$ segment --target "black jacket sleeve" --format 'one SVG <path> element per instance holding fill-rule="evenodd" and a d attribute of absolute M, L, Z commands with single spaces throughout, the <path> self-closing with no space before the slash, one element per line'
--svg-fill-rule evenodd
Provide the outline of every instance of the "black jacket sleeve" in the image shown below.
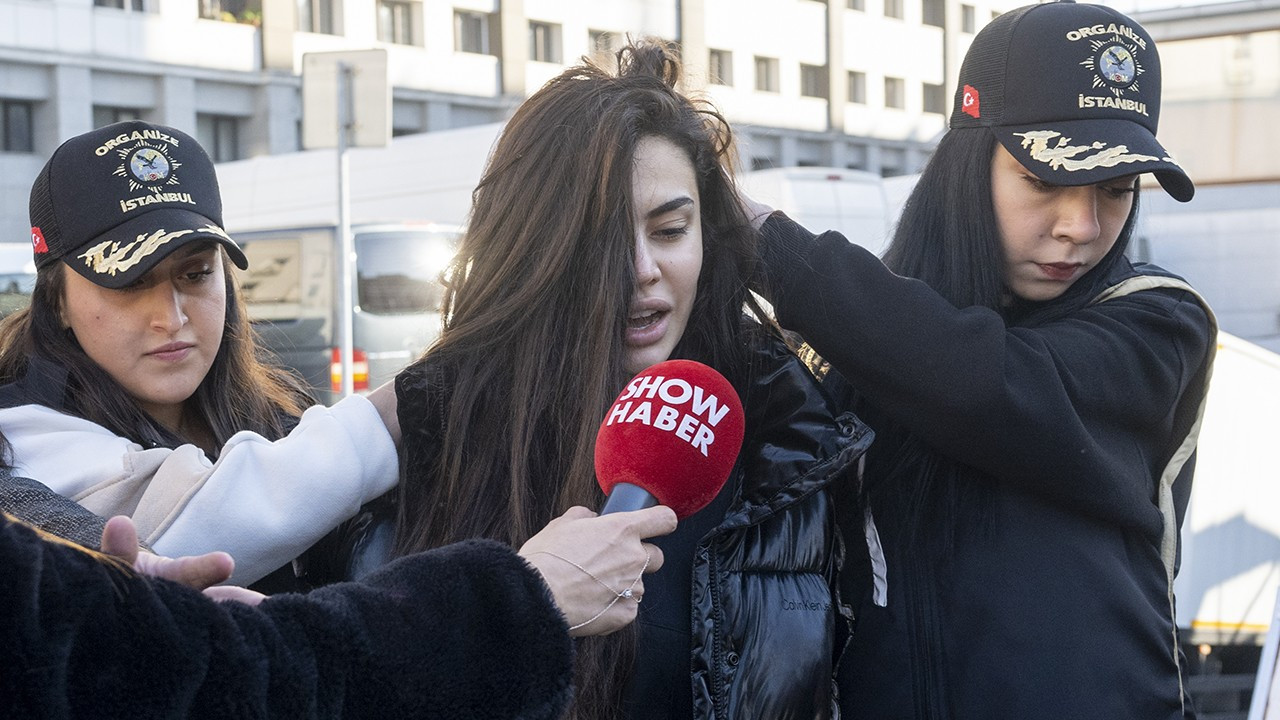
<path fill-rule="evenodd" d="M 817 237 L 779 213 L 765 223 L 763 288 L 784 327 L 796 331 L 870 402 L 939 451 L 995 479 L 1117 521 L 1158 529 L 1161 521 L 1153 505 L 1150 478 L 1166 456 L 1184 395 L 1198 402 L 1212 339 L 1207 312 L 1187 292 L 1172 290 L 1146 291 L 1092 305 L 1063 319 L 1032 327 L 1007 327 L 998 313 L 986 308 L 957 309 L 921 281 L 894 275 L 875 256 L 832 231 Z"/>
<path fill-rule="evenodd" d="M 15 475 L 6 467 L 0 470 L 0 511 L 7 512 L 31 525 L 89 548 L 98 549 L 106 519 L 97 515 L 75 502 L 55 492 L 43 484 L 31 479 Z"/>
<path fill-rule="evenodd" d="M 369 575 L 364 582 L 333 585 L 305 595 L 275 595 L 256 608 L 232 602 L 216 603 L 197 592 L 166 581 L 141 578 L 72 547 L 44 541 L 27 528 L 0 517 L 0 608 L 0 704 L 6 717 L 43 718 L 230 718 L 557 718 L 571 696 L 572 646 L 564 621 L 537 573 L 509 548 L 489 541 L 472 541 L 401 559 Z"/>

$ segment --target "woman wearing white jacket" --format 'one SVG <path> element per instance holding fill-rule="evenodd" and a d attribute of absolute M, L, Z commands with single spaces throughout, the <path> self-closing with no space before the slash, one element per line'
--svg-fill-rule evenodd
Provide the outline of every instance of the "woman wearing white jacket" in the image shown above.
<path fill-rule="evenodd" d="M 8 444 L 5 460 L 17 475 L 33 478 L 102 517 L 126 513 L 137 523 L 142 541 L 160 553 L 178 556 L 225 549 L 237 559 L 234 583 L 250 583 L 283 566 L 360 507 L 393 487 L 397 479 L 395 400 L 390 388 L 344 399 L 331 408 L 315 407 L 297 377 L 261 362 L 230 263 L 246 268 L 245 255 L 222 228 L 221 201 L 213 164 L 194 139 L 175 129 L 137 121 L 117 124 L 75 137 L 60 145 L 35 181 L 31 195 L 32 244 L 38 273 L 31 307 L 7 317 L 0 331 L 0 428 Z"/>

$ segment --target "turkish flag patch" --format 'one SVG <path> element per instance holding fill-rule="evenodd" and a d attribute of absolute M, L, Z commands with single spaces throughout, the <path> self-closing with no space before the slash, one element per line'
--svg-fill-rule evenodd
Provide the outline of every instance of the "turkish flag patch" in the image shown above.
<path fill-rule="evenodd" d="M 40 228 L 38 227 L 31 227 L 31 240 L 34 253 L 39 254 L 47 253 L 49 251 L 44 237 Z"/>
<path fill-rule="evenodd" d="M 962 108 L 963 112 L 975 118 L 980 118 L 979 94 L 978 90 L 969 85 L 965 85 L 963 89 Z"/>

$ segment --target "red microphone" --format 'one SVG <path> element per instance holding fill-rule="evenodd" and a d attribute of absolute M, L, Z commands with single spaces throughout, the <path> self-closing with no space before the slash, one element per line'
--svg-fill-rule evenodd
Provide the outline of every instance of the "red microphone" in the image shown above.
<path fill-rule="evenodd" d="M 630 381 L 606 414 L 597 435 L 594 462 L 598 481 L 608 498 L 600 514 L 642 509 L 659 503 L 672 507 L 680 520 L 702 509 L 719 493 L 734 465 L 744 437 L 744 414 L 739 396 L 726 378 L 707 365 L 689 360 L 670 360 L 649 367 Z"/>

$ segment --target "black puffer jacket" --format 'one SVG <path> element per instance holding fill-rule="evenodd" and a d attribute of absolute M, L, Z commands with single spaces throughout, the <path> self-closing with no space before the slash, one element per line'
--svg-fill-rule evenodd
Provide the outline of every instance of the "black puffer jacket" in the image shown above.
<path fill-rule="evenodd" d="M 827 489 L 834 481 L 856 482 L 854 467 L 873 439 L 872 432 L 851 413 L 836 415 L 804 365 L 780 343 L 757 351 L 754 381 L 744 394 L 747 436 L 731 481 L 736 489 L 721 523 L 697 544 L 692 568 L 692 685 L 694 717 L 707 719 L 792 718 L 828 718 L 833 701 L 833 664 L 842 647 L 846 628 L 833 586 L 842 555 L 834 529 L 832 504 Z"/>
<path fill-rule="evenodd" d="M 752 385 L 741 392 L 746 414 L 746 433 L 742 453 L 716 507 L 724 514 L 709 533 L 684 547 L 694 555 L 680 562 L 666 552 L 668 566 L 690 568 L 689 595 L 689 658 L 660 657 L 657 662 L 647 661 L 643 605 L 640 655 L 632 686 L 631 716 L 654 717 L 649 685 L 663 683 L 664 666 L 678 665 L 692 669 L 688 686 L 663 691 L 687 694 L 673 707 L 692 708 L 692 716 L 701 719 L 828 718 L 834 703 L 834 664 L 848 634 L 836 593 L 836 574 L 842 559 L 827 488 L 835 481 L 855 482 L 855 465 L 872 441 L 873 433 L 850 412 L 836 417 L 826 396 L 800 360 L 778 340 L 760 342 L 752 357 Z M 412 471 L 437 453 L 447 374 L 428 360 L 411 365 L 396 381 L 407 483 L 424 481 Z M 660 602 L 646 580 L 646 606 Z M 356 557 L 356 565 L 371 565 L 367 551 Z M 366 529 L 358 534 L 357 544 L 370 536 Z"/>

